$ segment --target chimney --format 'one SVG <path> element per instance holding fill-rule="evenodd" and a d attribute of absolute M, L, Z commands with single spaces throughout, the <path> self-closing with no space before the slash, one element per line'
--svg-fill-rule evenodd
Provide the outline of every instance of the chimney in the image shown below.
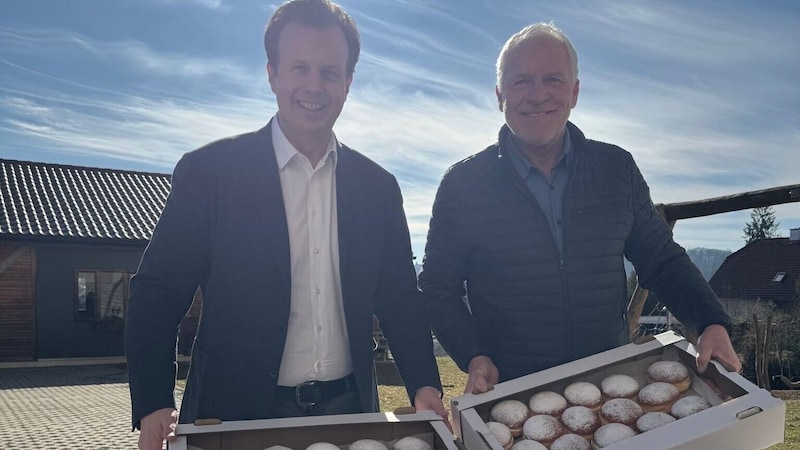
<path fill-rule="evenodd" d="M 790 234 L 789 239 L 790 243 L 796 244 L 800 243 L 800 228 L 794 228 L 790 229 Z"/>

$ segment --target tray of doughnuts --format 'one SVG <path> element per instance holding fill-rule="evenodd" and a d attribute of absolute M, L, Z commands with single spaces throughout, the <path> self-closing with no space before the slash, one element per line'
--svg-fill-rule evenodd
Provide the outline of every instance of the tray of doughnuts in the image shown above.
<path fill-rule="evenodd" d="M 440 417 L 431 411 L 406 414 L 379 413 L 336 415 L 294 418 L 236 421 L 205 420 L 200 424 L 179 424 L 176 431 L 178 439 L 169 445 L 169 450 L 391 450 L 459 450 L 454 437 Z"/>
<path fill-rule="evenodd" d="M 520 378 L 497 384 L 493 390 L 482 394 L 467 394 L 453 399 L 452 407 L 455 434 L 466 449 L 519 450 L 546 448 L 550 450 L 649 449 L 765 448 L 783 441 L 785 403 L 736 374 L 728 372 L 713 360 L 703 377 L 696 372 L 694 347 L 680 335 L 669 331 L 644 344 L 631 344 Z"/>

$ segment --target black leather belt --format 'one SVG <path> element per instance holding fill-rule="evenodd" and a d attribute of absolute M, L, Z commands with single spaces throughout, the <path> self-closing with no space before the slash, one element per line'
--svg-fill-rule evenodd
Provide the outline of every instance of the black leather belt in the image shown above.
<path fill-rule="evenodd" d="M 352 373 L 346 377 L 340 379 L 329 381 L 309 381 L 293 387 L 282 386 L 278 385 L 275 390 L 275 398 L 281 400 L 294 402 L 299 406 L 305 408 L 309 408 L 313 407 L 317 404 L 326 402 L 343 394 L 355 386 L 355 378 Z"/>

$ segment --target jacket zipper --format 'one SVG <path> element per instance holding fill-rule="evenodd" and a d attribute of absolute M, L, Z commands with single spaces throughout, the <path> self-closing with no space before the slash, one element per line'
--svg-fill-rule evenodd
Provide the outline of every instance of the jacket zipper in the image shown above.
<path fill-rule="evenodd" d="M 571 313 L 566 262 L 564 252 L 566 247 L 562 245 L 562 250 L 559 250 L 558 244 L 552 234 L 548 232 L 552 244 L 559 254 L 559 273 L 562 295 L 563 305 L 563 313 L 565 317 L 564 336 L 566 344 L 567 355 L 571 358 L 573 354 L 572 323 L 573 322 Z M 544 215 L 541 206 L 533 195 L 522 182 L 514 171 L 510 163 L 504 162 L 505 168 L 516 187 L 524 193 Z M 569 170 L 569 178 L 562 202 L 562 211 L 564 211 L 562 221 L 562 239 L 566 242 L 566 229 L 567 217 L 566 210 L 568 194 L 572 180 L 574 177 L 574 170 Z M 503 159 L 507 158 L 503 155 L 499 155 Z M 498 145 L 498 153 L 500 149 Z"/>

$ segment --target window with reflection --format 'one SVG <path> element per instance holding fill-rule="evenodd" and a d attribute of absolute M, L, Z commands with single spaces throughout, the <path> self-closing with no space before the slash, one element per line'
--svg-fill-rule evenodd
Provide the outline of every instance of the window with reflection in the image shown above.
<path fill-rule="evenodd" d="M 94 323 L 94 329 L 98 331 L 122 331 L 124 327 L 125 316 L 128 298 L 129 282 L 132 273 L 117 271 L 78 271 L 76 278 L 77 295 L 76 304 L 76 319 L 80 321 L 89 321 Z"/>

